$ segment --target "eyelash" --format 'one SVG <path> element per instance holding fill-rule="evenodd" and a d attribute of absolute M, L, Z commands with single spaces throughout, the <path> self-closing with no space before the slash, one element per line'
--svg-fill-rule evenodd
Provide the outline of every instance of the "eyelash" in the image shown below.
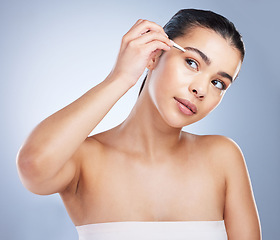
<path fill-rule="evenodd" d="M 210 81 L 214 84 L 216 82 L 217 82 L 221 83 L 222 87 L 223 88 L 220 88 L 216 87 L 220 90 L 225 90 L 226 88 L 226 84 L 222 81 L 217 79 L 212 81 Z"/>
<path fill-rule="evenodd" d="M 191 62 L 196 64 L 196 69 L 194 70 L 198 71 L 198 64 L 195 60 L 188 58 L 185 59 L 185 60 L 189 66 L 193 69 L 195 68 L 191 67 L 190 61 Z"/>
<path fill-rule="evenodd" d="M 191 68 L 196 70 L 197 72 L 198 70 L 198 64 L 195 60 L 188 58 L 185 59 L 185 60 L 187 63 Z M 222 87 L 223 88 L 219 88 L 215 86 L 217 88 L 220 90 L 225 90 L 226 88 L 226 84 L 222 81 L 217 79 L 210 82 L 214 83 L 212 84 L 219 82 L 217 83 L 221 83 Z M 191 63 L 195 63 L 196 67 L 196 68 L 191 67 Z"/>

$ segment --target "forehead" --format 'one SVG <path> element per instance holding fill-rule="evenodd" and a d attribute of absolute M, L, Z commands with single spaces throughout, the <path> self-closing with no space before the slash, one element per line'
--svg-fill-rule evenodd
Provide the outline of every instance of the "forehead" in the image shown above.
<path fill-rule="evenodd" d="M 214 68 L 219 69 L 219 71 L 224 71 L 229 73 L 235 78 L 238 73 L 240 69 L 241 63 L 241 55 L 238 49 L 231 45 L 230 41 L 225 39 L 220 35 L 214 31 L 210 29 L 200 27 L 196 27 L 191 30 L 185 35 L 181 37 L 179 37 L 173 40 L 184 48 L 189 47 L 198 49 L 202 52 L 211 60 L 211 67 Z"/>

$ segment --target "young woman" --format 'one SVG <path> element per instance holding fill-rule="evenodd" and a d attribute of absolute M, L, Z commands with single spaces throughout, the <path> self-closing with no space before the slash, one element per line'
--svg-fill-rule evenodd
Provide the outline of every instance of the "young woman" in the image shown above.
<path fill-rule="evenodd" d="M 174 239 L 257 240 L 261 239 L 260 223 L 244 158 L 238 146 L 231 140 L 222 136 L 202 136 L 183 132 L 182 128 L 203 118 L 219 104 L 224 94 L 238 75 L 244 56 L 244 46 L 240 35 L 232 23 L 223 17 L 210 11 L 187 9 L 178 12 L 163 28 L 152 22 L 139 19 L 123 38 L 116 64 L 106 79 L 72 103 L 41 122 L 30 135 L 19 151 L 17 162 L 20 176 L 23 183 L 29 190 L 37 194 L 48 194 L 59 193 L 73 222 L 77 227 L 80 239 Z M 113 129 L 88 137 L 93 130 L 116 102 L 136 83 L 147 66 L 148 72 L 136 104 L 125 121 Z M 170 39 L 186 49 L 185 53 L 172 47 L 174 43 Z"/>

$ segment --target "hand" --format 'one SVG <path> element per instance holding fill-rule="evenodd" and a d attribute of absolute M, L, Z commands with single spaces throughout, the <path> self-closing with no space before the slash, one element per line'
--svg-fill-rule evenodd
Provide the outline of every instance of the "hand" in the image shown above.
<path fill-rule="evenodd" d="M 144 71 L 147 65 L 156 51 L 165 50 L 163 51 L 168 51 L 173 45 L 171 41 L 166 34 L 161 26 L 157 25 L 156 23 L 141 19 L 136 22 L 128 32 L 123 36 L 120 49 L 116 63 L 111 73 L 111 74 L 119 77 L 128 82 L 132 86 L 136 83 Z"/>

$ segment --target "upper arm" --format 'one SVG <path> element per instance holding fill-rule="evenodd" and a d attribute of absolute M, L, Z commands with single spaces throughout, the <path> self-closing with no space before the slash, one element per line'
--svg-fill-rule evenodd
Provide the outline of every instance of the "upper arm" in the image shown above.
<path fill-rule="evenodd" d="M 80 175 L 80 164 L 81 160 L 78 156 L 78 152 L 74 154 L 74 155 L 61 169 L 59 172 L 50 179 L 46 181 L 43 182 L 40 187 L 42 189 L 40 194 L 47 195 L 55 193 L 60 193 L 70 188 L 74 191 L 75 191 Z"/>
<path fill-rule="evenodd" d="M 232 140 L 226 139 L 223 144 L 224 146 L 224 150 L 223 154 L 225 164 L 226 182 L 226 196 L 224 214 L 224 219 L 227 232 L 229 240 L 245 240 L 249 239 L 260 240 L 261 238 L 261 230 L 256 204 L 254 198 L 253 191 L 250 179 L 245 160 L 241 151 L 239 147 Z"/>
<path fill-rule="evenodd" d="M 45 167 L 40 165 L 41 166 L 37 166 L 31 161 L 17 161 L 19 171 L 19 175 L 22 182 L 25 187 L 30 191 L 36 194 L 43 195 L 48 195 L 60 192 L 69 186 L 74 186 L 78 180 L 80 173 L 81 152 L 80 147 L 70 159 L 66 161 L 66 162 L 59 170 L 52 174 L 44 174 L 51 168 L 51 162 L 47 167 L 45 162 Z"/>

